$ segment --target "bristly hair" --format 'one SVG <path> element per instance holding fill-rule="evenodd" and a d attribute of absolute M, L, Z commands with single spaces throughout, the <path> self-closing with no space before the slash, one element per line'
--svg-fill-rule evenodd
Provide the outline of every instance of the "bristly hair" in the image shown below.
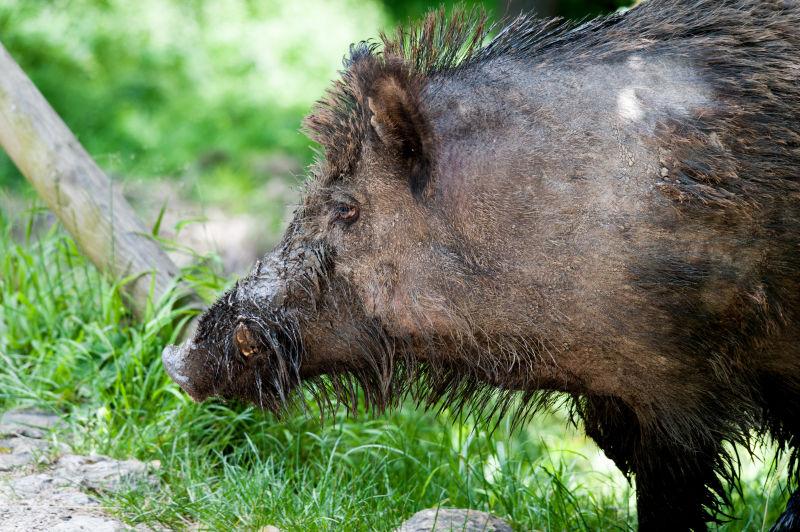
<path fill-rule="evenodd" d="M 343 62 L 344 69 L 340 72 L 341 78 L 335 81 L 304 122 L 304 130 L 311 138 L 322 146 L 325 152 L 324 160 L 318 162 L 317 176 L 325 181 L 335 180 L 351 173 L 360 156 L 360 151 L 368 129 L 370 114 L 367 99 L 373 83 L 388 71 L 393 71 L 406 79 L 410 90 L 417 92 L 421 87 L 417 82 L 428 76 L 451 70 L 476 60 L 489 31 L 486 14 L 481 10 L 457 11 L 451 16 L 447 16 L 443 8 L 428 14 L 422 22 L 407 29 L 400 27 L 392 34 L 380 33 L 380 43 L 364 41 L 351 47 Z"/>
<path fill-rule="evenodd" d="M 314 173 L 325 182 L 333 181 L 351 173 L 360 156 L 360 151 L 369 126 L 368 92 L 375 81 L 388 70 L 402 70 L 413 89 L 420 90 L 423 85 L 420 81 L 444 74 L 452 75 L 460 69 L 497 58 L 526 57 L 563 45 L 616 22 L 620 16 L 613 15 L 596 19 L 580 25 L 559 18 L 539 19 L 521 15 L 509 23 L 489 43 L 489 36 L 496 27 L 488 23 L 487 13 L 480 8 L 458 9 L 449 15 L 441 8 L 431 12 L 419 23 L 407 27 L 399 26 L 392 34 L 380 33 L 380 42 L 365 41 L 352 45 L 344 61 L 340 79 L 336 80 L 304 121 L 303 130 L 324 149 L 325 157 L 319 161 Z"/>
<path fill-rule="evenodd" d="M 647 4 L 624 15 L 608 15 L 582 24 L 518 17 L 488 42 L 491 30 L 483 11 L 458 11 L 448 18 L 442 10 L 429 14 L 419 25 L 382 36 L 379 43 L 365 42 L 352 47 L 340 77 L 305 122 L 306 131 L 325 149 L 325 158 L 319 162 L 315 173 L 323 185 L 352 173 L 371 125 L 367 99 L 373 83 L 388 71 L 399 72 L 414 90 L 423 90 L 428 80 L 459 73 L 492 60 L 538 61 L 556 63 L 608 60 L 645 50 L 695 57 L 686 50 L 697 51 L 697 71 L 706 76 L 717 98 L 730 103 L 728 111 L 692 121 L 662 123 L 656 132 L 660 146 L 670 155 L 664 159 L 670 178 L 657 186 L 679 206 L 691 206 L 696 214 L 748 216 L 755 205 L 779 191 L 794 197 L 800 192 L 797 161 L 798 86 L 795 72 L 774 58 L 796 57 L 800 44 L 800 6 L 797 2 L 705 0 L 648 0 Z M 522 392 L 494 388 L 464 366 L 452 367 L 444 363 L 415 364 L 405 348 L 375 325 L 370 344 L 362 347 L 373 364 L 358 374 L 341 373 L 314 383 L 314 392 L 330 405 L 330 397 L 355 409 L 357 387 L 363 388 L 368 405 L 380 410 L 407 392 L 426 408 L 446 408 L 487 421 L 507 414 L 519 423 L 557 397 L 548 391 Z M 789 453 L 790 478 L 800 482 L 800 456 L 796 426 L 761 408 L 762 400 L 746 378 L 732 379 L 731 362 L 716 355 L 709 361 L 720 376 L 711 401 L 690 415 L 655 410 L 639 427 L 690 451 L 720 440 L 750 448 L 754 439 L 772 433 L 781 449 Z M 571 397 L 573 410 L 590 433 L 615 416 L 634 419 L 632 414 L 602 398 L 575 395 Z M 745 338 L 756 337 L 769 326 L 769 317 L 783 315 L 779 305 L 739 319 L 754 331 L 731 331 Z M 734 485 L 737 479 L 736 463 L 720 446 L 713 455 L 692 458 L 712 461 L 716 475 Z M 727 502 L 727 493 L 715 477 L 703 493 L 703 504 L 714 513 Z M 780 258 L 785 265 L 798 265 L 798 254 L 792 252 Z M 786 412 L 797 412 L 796 407 L 776 391 L 775 403 L 786 400 Z M 619 438 L 624 438 L 631 427 L 621 427 Z M 744 130 L 750 134 L 741 138 L 735 132 Z M 757 70 L 759 75 L 742 75 Z"/>
<path fill-rule="evenodd" d="M 794 94 L 793 79 L 774 68 L 768 83 L 759 79 L 743 80 L 734 74 L 741 68 L 752 66 L 751 47 L 764 47 L 763 35 L 774 37 L 769 44 L 774 53 L 793 53 L 798 34 L 791 29 L 800 24 L 800 8 L 773 0 L 734 3 L 715 0 L 651 0 L 625 14 L 617 13 L 578 24 L 560 19 L 539 19 L 522 15 L 507 24 L 490 40 L 493 29 L 482 9 L 458 10 L 448 16 L 443 9 L 428 14 L 423 21 L 407 29 L 399 28 L 390 35 L 381 34 L 380 43 L 365 42 L 352 46 L 340 76 L 304 122 L 304 129 L 325 151 L 312 171 L 323 186 L 352 173 L 370 128 L 368 98 L 373 83 L 390 70 L 402 73 L 412 91 L 423 91 L 426 81 L 493 60 L 578 62 L 603 59 L 656 48 L 681 55 L 674 42 L 705 48 L 711 83 L 721 98 L 752 103 L 751 107 L 736 110 L 739 115 L 719 118 L 730 121 L 760 113 L 763 117 L 757 143 L 742 151 L 741 164 L 749 166 L 751 157 L 765 165 L 764 154 L 776 149 L 768 128 L 792 139 L 790 121 L 780 99 L 758 100 L 752 97 L 766 85 L 772 93 Z M 690 202 L 746 212 L 753 202 L 747 198 L 747 181 L 756 177 L 739 175 L 732 168 L 693 164 L 701 154 L 681 153 L 681 146 L 672 146 L 674 155 L 686 158 L 686 164 L 677 163 L 674 172 L 679 181 L 659 185 L 663 192 L 680 203 Z M 770 186 L 798 189 L 796 167 L 780 163 L 783 159 L 772 157 L 773 173 L 782 179 L 772 179 Z M 707 161 L 723 160 L 708 147 Z M 677 133 L 667 131 L 664 136 L 681 137 Z M 687 144 L 697 147 L 700 140 Z M 667 19 L 657 13 L 670 13 Z M 411 95 L 421 101 L 421 94 Z"/>

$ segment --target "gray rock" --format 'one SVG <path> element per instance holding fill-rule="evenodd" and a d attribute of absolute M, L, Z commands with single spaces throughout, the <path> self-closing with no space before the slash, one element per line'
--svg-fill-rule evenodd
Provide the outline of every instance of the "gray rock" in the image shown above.
<path fill-rule="evenodd" d="M 0 472 L 9 471 L 12 469 L 23 466 L 32 462 L 34 458 L 32 454 L 28 453 L 14 453 L 7 451 L 5 447 L 0 447 Z"/>
<path fill-rule="evenodd" d="M 10 487 L 12 492 L 16 497 L 21 498 L 29 497 L 40 493 L 53 487 L 58 487 L 66 485 L 64 481 L 53 477 L 49 475 L 40 473 L 41 474 L 32 474 L 17 478 L 10 482 Z"/>
<path fill-rule="evenodd" d="M 15 469 L 36 462 L 40 463 L 46 461 L 46 451 L 49 446 L 48 442 L 42 439 L 52 427 L 56 426 L 60 420 L 58 416 L 33 410 L 12 410 L 0 415 L 0 472 Z"/>
<path fill-rule="evenodd" d="M 123 531 L 128 529 L 123 523 L 111 518 L 83 515 L 73 515 L 69 520 L 66 520 L 54 526 L 49 530 L 56 532 L 114 532 Z"/>
<path fill-rule="evenodd" d="M 52 500 L 65 508 L 76 508 L 99 506 L 98 502 L 90 497 L 86 494 L 75 489 L 68 489 L 53 493 Z"/>
<path fill-rule="evenodd" d="M 512 532 L 512 527 L 506 522 L 485 512 L 467 509 L 455 509 L 433 508 L 419 511 L 395 530 L 398 532 Z"/>
<path fill-rule="evenodd" d="M 7 471 L 11 469 L 32 463 L 39 458 L 44 458 L 48 445 L 47 441 L 23 436 L 12 436 L 12 437 L 0 440 L 0 471 Z"/>
<path fill-rule="evenodd" d="M 0 435 L 26 436 L 32 438 L 42 438 L 47 431 L 55 427 L 60 421 L 60 417 L 56 415 L 29 409 L 16 409 L 5 412 L 0 419 Z"/>
<path fill-rule="evenodd" d="M 0 531 L 54 530 L 64 532 L 99 532 L 129 530 L 122 522 L 103 514 L 98 501 L 80 490 L 84 488 L 108 491 L 141 481 L 158 482 L 148 473 L 148 469 L 157 469 L 158 463 L 145 464 L 136 460 L 121 461 L 98 455 L 84 456 L 65 454 L 54 463 L 50 462 L 57 453 L 69 453 L 65 444 L 55 444 L 47 439 L 48 432 L 60 423 L 59 416 L 31 410 L 13 410 L 0 415 Z M 143 525 L 138 525 L 133 529 L 141 532 L 153 530 Z M 35 472 L 32 464 L 44 464 L 44 468 Z"/>
<path fill-rule="evenodd" d="M 5 423 L 0 425 L 0 437 L 17 436 L 27 436 L 27 437 L 40 439 L 44 437 L 46 433 L 43 429 L 22 425 Z"/>
<path fill-rule="evenodd" d="M 148 481 L 147 475 L 148 465 L 136 460 L 127 460 L 121 461 L 98 455 L 82 456 L 70 454 L 63 456 L 56 462 L 53 475 L 65 479 L 77 485 L 96 490 L 114 491 L 129 483 L 135 483 L 143 480 Z"/>

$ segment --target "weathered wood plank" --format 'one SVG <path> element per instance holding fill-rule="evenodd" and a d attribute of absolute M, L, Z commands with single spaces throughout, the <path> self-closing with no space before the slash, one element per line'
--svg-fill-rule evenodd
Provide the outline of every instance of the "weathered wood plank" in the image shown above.
<path fill-rule="evenodd" d="M 94 161 L 0 42 L 0 144 L 93 263 L 116 278 L 138 276 L 124 287 L 130 295 L 131 309 L 140 316 L 151 298 L 158 301 L 173 285 L 178 269 L 148 231 L 119 190 Z"/>

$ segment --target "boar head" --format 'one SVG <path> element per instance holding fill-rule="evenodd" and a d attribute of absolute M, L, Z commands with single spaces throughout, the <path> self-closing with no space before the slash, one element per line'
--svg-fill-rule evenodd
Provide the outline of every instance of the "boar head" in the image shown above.
<path fill-rule="evenodd" d="M 471 179 L 485 172 L 477 152 L 456 158 L 452 149 L 444 151 L 434 117 L 445 115 L 459 97 L 431 111 L 430 103 L 438 72 L 467 64 L 486 34 L 482 17 L 474 26 L 466 22 L 471 13 L 444 24 L 441 13 L 430 17 L 418 31 L 384 40 L 382 53 L 366 43 L 352 48 L 341 77 L 306 121 L 306 129 L 324 148 L 324 155 L 312 168 L 302 200 L 280 244 L 203 314 L 193 338 L 181 346 L 166 347 L 162 357 L 169 375 L 196 401 L 212 396 L 244 400 L 278 412 L 298 394 L 291 392 L 303 384 L 325 405 L 343 403 L 354 409 L 360 388 L 369 407 L 381 410 L 411 391 L 428 404 L 441 401 L 455 408 L 487 404 L 489 385 L 509 390 L 533 390 L 545 384 L 548 375 L 532 373 L 530 353 L 549 350 L 547 342 L 531 334 L 527 310 L 537 306 L 537 296 L 502 272 L 515 246 L 492 235 L 504 231 L 515 216 L 493 206 L 497 190 L 487 189 L 473 197 L 452 183 L 466 175 Z M 443 121 L 457 139 L 460 122 Z"/>
<path fill-rule="evenodd" d="M 353 407 L 356 387 L 364 390 L 368 404 L 381 409 L 396 399 L 411 380 L 407 374 L 437 346 L 441 348 L 464 332 L 464 325 L 454 301 L 469 296 L 469 278 L 478 267 L 462 252 L 460 240 L 437 205 L 433 181 L 434 137 L 421 100 L 423 86 L 420 75 L 407 66 L 400 56 L 375 54 L 369 46 L 353 47 L 342 78 L 305 123 L 312 136 L 325 147 L 325 157 L 313 167 L 304 197 L 279 245 L 256 264 L 252 271 L 213 304 L 201 318 L 193 338 L 181 346 L 168 346 L 162 356 L 169 375 L 196 401 L 212 396 L 241 399 L 278 411 L 289 401 L 292 390 L 304 383 L 326 400 L 332 397 Z"/>

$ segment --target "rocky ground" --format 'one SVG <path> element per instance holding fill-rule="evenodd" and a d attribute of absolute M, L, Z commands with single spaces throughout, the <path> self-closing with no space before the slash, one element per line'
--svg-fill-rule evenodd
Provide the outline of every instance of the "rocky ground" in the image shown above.
<path fill-rule="evenodd" d="M 132 528 L 110 515 L 102 508 L 98 499 L 101 495 L 138 482 L 157 482 L 150 473 L 158 467 L 157 463 L 146 464 L 136 460 L 119 460 L 97 455 L 83 456 L 71 454 L 66 446 L 57 444 L 49 438 L 51 431 L 59 422 L 58 416 L 32 410 L 12 410 L 0 416 L 0 531 L 114 532 L 126 530 L 151 531 L 150 527 L 139 526 Z M 419 512 L 401 525 L 396 532 L 452 531 L 469 532 L 511 532 L 511 527 L 505 522 L 489 514 L 473 510 L 434 508 Z M 277 527 L 263 527 L 262 532 L 280 532 Z"/>
<path fill-rule="evenodd" d="M 0 419 L 0 531 L 31 531 L 35 530 L 108 532 L 132 529 L 120 521 L 108 515 L 101 507 L 98 499 L 103 493 L 115 490 L 132 482 L 153 482 L 148 472 L 157 465 L 131 460 L 120 461 L 99 455 L 83 456 L 71 454 L 68 449 L 49 440 L 49 432 L 60 419 L 56 416 L 34 411 L 17 410 L 6 412 Z M 136 530 L 151 530 L 137 526 Z"/>
<path fill-rule="evenodd" d="M 107 532 L 133 529 L 103 510 L 100 503 L 102 495 L 134 482 L 156 482 L 151 473 L 159 464 L 146 464 L 136 460 L 116 460 L 99 455 L 83 456 L 73 454 L 67 446 L 57 443 L 51 436 L 51 431 L 59 422 L 59 416 L 33 410 L 13 410 L 0 415 L 0 532 L 45 530 Z M 240 274 L 248 270 L 257 257 L 273 245 L 280 233 L 265 230 L 263 217 L 252 214 L 236 214 L 198 204 L 187 199 L 189 195 L 173 183 L 161 182 L 127 186 L 126 194 L 134 203 L 148 226 L 153 224 L 163 204 L 170 205 L 162 220 L 162 237 L 201 254 L 212 252 L 219 254 L 228 274 Z M 443 531 L 477 532 L 511 532 L 511 526 L 492 515 L 473 510 L 435 508 L 418 512 L 398 528 L 399 532 Z M 287 184 L 287 179 L 267 182 L 259 195 L 265 203 L 271 202 L 284 208 L 283 217 L 288 219 L 299 192 Z M 18 198 L 0 195 L 0 207 L 13 216 L 27 205 Z M 35 220 L 34 232 L 46 230 L 55 221 L 52 215 L 44 214 Z M 181 250 L 171 250 L 171 256 L 178 265 L 185 265 L 194 258 Z M 175 230 L 183 220 L 203 220 L 187 225 L 177 234 Z M 265 527 L 259 532 L 280 532 L 276 527 Z M 138 525 L 134 530 L 152 530 Z"/>
<path fill-rule="evenodd" d="M 480 511 L 464 509 L 431 508 L 418 512 L 400 526 L 395 532 L 446 532 L 454 531 L 463 532 L 512 532 L 512 527 L 504 521 L 490 514 Z"/>

